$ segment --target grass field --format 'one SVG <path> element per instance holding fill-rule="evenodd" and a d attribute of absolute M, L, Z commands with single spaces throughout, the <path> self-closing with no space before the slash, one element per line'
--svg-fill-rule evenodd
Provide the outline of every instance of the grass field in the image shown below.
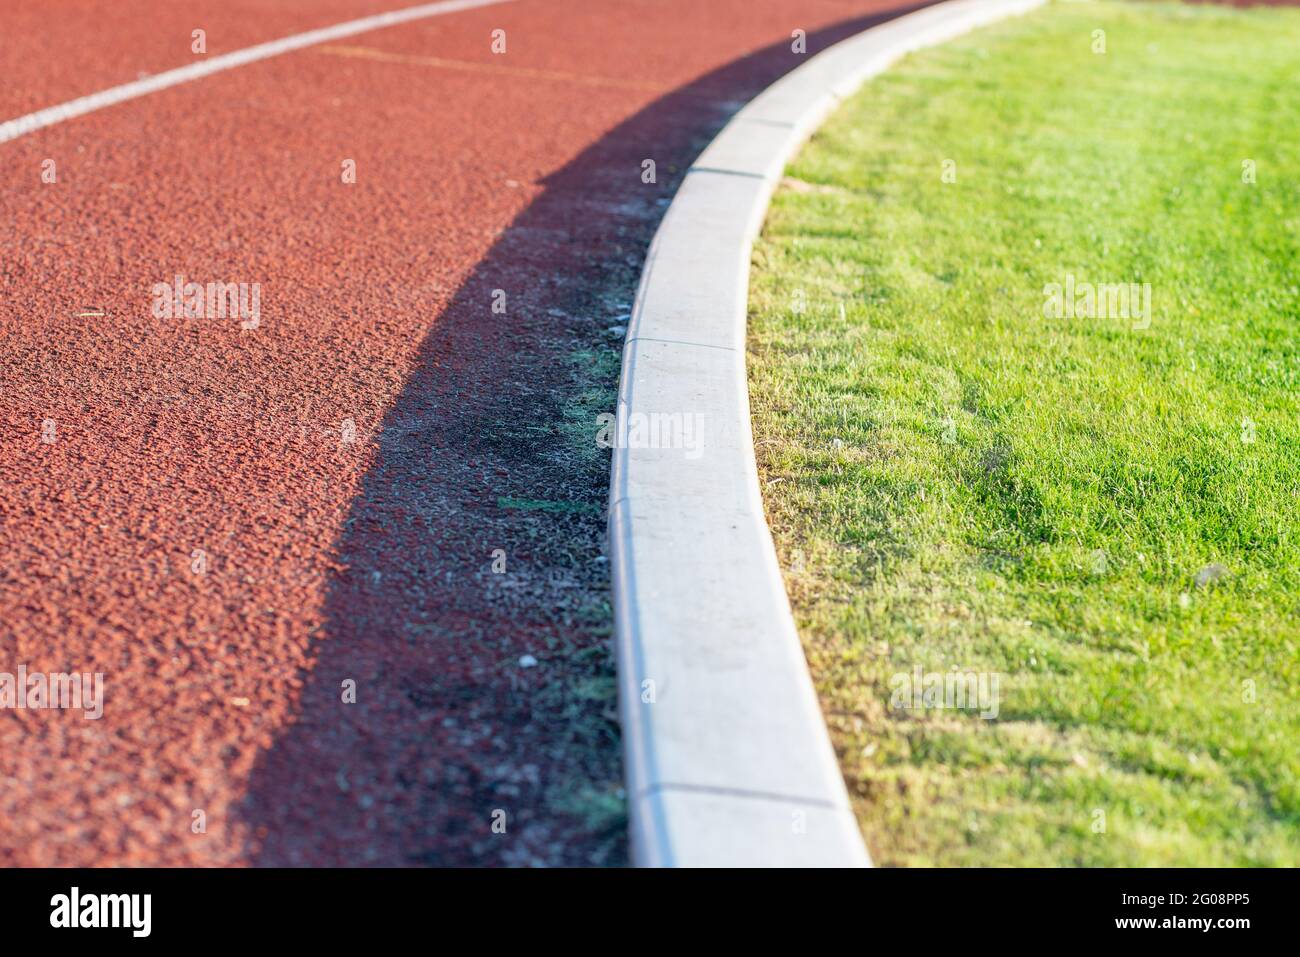
<path fill-rule="evenodd" d="M 750 388 L 764 496 L 811 667 L 868 843 L 878 863 L 914 865 L 1300 865 L 1300 139 L 1300 11 L 1144 4 L 1061 3 L 905 60 L 846 103 L 791 166 L 756 250 L 750 302 Z M 923 675 L 973 672 L 999 682 L 996 719 L 967 708 L 901 707 L 894 694 L 919 668 Z M 1136 284 L 1133 315 L 1081 299 L 1070 313 L 1049 307 L 1049 292 L 1067 284 Z M 1140 316 L 1141 284 L 1150 284 L 1150 310 Z"/>

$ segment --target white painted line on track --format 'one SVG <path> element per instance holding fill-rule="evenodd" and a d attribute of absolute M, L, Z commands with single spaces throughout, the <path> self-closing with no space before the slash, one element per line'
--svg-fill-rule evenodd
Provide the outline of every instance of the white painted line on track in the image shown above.
<path fill-rule="evenodd" d="M 132 82 L 113 87 L 0 123 L 0 143 L 8 142 L 28 133 L 114 105 L 211 75 L 314 45 L 416 20 L 503 3 L 511 0 L 443 0 L 371 16 L 297 34 L 216 56 Z"/>

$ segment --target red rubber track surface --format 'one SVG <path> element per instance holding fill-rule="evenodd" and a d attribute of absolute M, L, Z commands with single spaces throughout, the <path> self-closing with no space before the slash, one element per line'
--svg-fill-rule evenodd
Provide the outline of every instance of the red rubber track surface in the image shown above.
<path fill-rule="evenodd" d="M 525 0 L 406 24 L 224 72 L 1 143 L 0 150 L 0 670 L 104 672 L 107 702 L 98 722 L 67 711 L 0 711 L 0 862 L 15 865 L 619 863 L 624 857 L 603 538 L 605 460 L 574 464 L 573 428 L 595 435 L 594 413 L 611 410 L 621 322 L 650 236 L 683 170 L 736 106 L 801 61 L 789 48 L 793 28 L 809 32 L 809 54 L 905 6 L 877 0 Z M 209 55 L 402 5 L 390 2 L 3 2 L 1 120 L 191 61 L 190 30 L 207 29 Z M 190 280 L 261 283 L 261 326 L 243 330 L 235 319 L 155 319 L 150 290 L 180 272 Z M 657 160 L 659 183 L 641 183 L 642 159 Z M 507 54 L 489 52 L 494 28 L 507 30 Z M 492 314 L 492 290 L 506 290 L 508 314 Z M 509 572 L 492 574 L 492 549 L 505 550 Z M 343 160 L 357 161 L 357 184 L 341 183 Z M 56 161 L 57 183 L 41 182 L 44 160 Z M 356 681 L 357 703 L 340 701 L 344 681 Z M 506 811 L 507 834 L 492 833 L 495 810 Z"/>

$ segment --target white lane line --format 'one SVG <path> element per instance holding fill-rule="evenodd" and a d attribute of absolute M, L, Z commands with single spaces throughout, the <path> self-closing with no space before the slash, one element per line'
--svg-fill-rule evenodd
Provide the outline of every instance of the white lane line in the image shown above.
<path fill-rule="evenodd" d="M 217 56 L 139 80 L 113 87 L 0 123 L 0 143 L 5 143 L 28 133 L 110 106 L 214 74 L 317 44 L 420 19 L 502 3 L 510 0 L 443 0 L 371 16 L 297 34 Z"/>

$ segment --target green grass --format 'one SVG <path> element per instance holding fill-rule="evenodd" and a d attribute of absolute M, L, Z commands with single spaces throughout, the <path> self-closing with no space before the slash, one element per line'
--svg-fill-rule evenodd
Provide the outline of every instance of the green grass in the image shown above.
<path fill-rule="evenodd" d="M 756 250 L 750 309 L 750 388 L 764 496 L 810 663 L 857 812 L 877 863 L 916 865 L 1294 865 L 1300 862 L 1300 180 L 1296 77 L 1300 11 L 1109 3 L 1059 4 L 908 58 L 847 102 L 792 165 Z M 969 710 L 892 708 L 891 680 L 920 666 L 926 673 L 960 669 L 1000 675 L 999 715 L 990 721 Z M 1153 322 L 1045 316 L 1043 288 L 1069 274 L 1089 283 L 1151 283 Z M 1227 572 L 1199 585 L 1196 576 L 1215 563 Z M 1242 182 L 1246 159 L 1255 161 L 1257 182 Z M 1096 29 L 1105 30 L 1105 54 L 1092 52 Z M 947 159 L 956 161 L 956 183 L 941 176 Z"/>

